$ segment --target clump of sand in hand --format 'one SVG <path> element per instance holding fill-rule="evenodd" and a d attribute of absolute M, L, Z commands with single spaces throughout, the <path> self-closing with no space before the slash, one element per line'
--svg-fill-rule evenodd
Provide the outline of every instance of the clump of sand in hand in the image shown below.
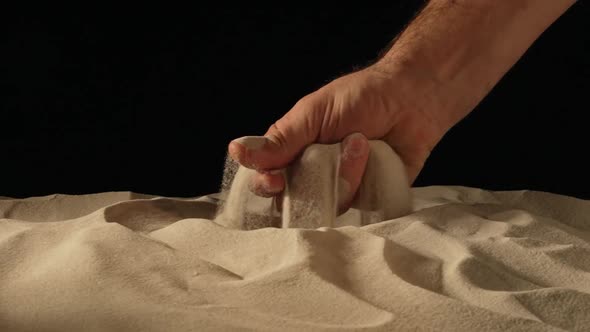
<path fill-rule="evenodd" d="M 346 182 L 340 181 L 338 172 L 341 149 L 341 143 L 333 144 L 312 144 L 283 172 L 286 184 L 282 201 L 278 207 L 274 198 L 265 198 L 254 195 L 249 188 L 249 181 L 256 171 L 241 166 L 227 158 L 221 190 L 225 198 L 217 212 L 215 222 L 225 227 L 249 230 L 267 227 L 302 228 L 336 227 L 346 225 L 360 226 L 396 218 L 412 212 L 412 202 L 410 188 L 403 164 L 395 152 L 385 142 L 375 140 L 369 141 L 370 151 L 365 173 L 361 182 L 358 193 L 352 203 L 352 208 L 345 214 L 338 216 L 337 212 L 339 197 L 346 188 L 341 188 Z"/>

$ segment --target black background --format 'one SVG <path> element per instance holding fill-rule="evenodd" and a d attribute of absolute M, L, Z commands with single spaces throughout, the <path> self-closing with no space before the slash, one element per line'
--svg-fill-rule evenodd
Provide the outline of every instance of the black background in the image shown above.
<path fill-rule="evenodd" d="M 374 7 L 367 3 L 328 8 L 276 5 L 186 8 L 154 8 L 99 15 L 89 9 L 73 13 L 62 12 L 36 16 L 14 14 L 2 44 L 2 127 L 0 133 L 0 196 L 23 197 L 60 193 L 77 194 L 124 190 L 186 198 L 218 191 L 228 141 L 244 135 L 260 135 L 300 98 L 342 74 L 371 62 L 422 6 L 420 1 L 392 1 L 388 7 Z M 580 1 L 548 29 L 469 117 L 453 128 L 436 148 L 415 185 L 464 185 L 492 189 L 527 189 L 548 191 L 590 199 L 587 153 L 588 149 L 587 96 L 590 91 L 587 80 L 590 67 L 588 1 Z"/>

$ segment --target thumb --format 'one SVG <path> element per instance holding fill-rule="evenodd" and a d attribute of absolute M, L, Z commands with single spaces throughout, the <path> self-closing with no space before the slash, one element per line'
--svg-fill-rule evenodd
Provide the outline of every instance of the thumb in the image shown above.
<path fill-rule="evenodd" d="M 292 109 L 270 127 L 264 136 L 247 136 L 236 139 L 230 142 L 228 149 L 231 157 L 236 161 L 246 167 L 260 171 L 266 171 L 284 168 L 308 145 L 314 142 L 317 138 L 323 117 L 325 108 L 319 107 L 317 103 L 310 103 L 308 98 L 304 98 L 297 103 Z"/>

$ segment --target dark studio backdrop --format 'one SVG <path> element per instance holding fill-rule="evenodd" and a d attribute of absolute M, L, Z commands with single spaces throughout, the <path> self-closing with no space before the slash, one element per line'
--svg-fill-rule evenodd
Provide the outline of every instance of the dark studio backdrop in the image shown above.
<path fill-rule="evenodd" d="M 15 15 L 3 36 L 1 121 L 0 196 L 25 197 L 57 193 L 78 194 L 111 191 L 129 191 L 187 198 L 218 191 L 228 141 L 244 135 L 260 135 L 302 96 L 356 67 L 370 63 L 422 6 L 420 1 L 392 1 L 388 6 L 378 7 L 365 3 L 327 8 L 275 5 L 186 8 L 157 8 L 153 11 L 95 15 L 90 10 L 39 16 Z M 415 185 L 464 185 L 496 190 L 533 189 L 590 199 L 587 123 L 590 61 L 590 13 L 588 1 L 579 1 L 538 40 L 469 117 L 450 131 L 436 148 Z"/>

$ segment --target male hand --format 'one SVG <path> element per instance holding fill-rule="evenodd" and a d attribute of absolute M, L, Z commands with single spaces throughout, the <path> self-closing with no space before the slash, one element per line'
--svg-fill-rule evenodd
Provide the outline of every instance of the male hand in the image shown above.
<path fill-rule="evenodd" d="M 339 211 L 343 212 L 348 209 L 360 184 L 368 158 L 369 150 L 368 139 L 378 139 L 387 142 L 403 161 L 411 184 L 417 176 L 433 148 L 446 130 L 441 127 L 440 123 L 425 107 L 421 89 L 410 90 L 396 87 L 415 86 L 414 82 L 406 81 L 400 76 L 386 75 L 373 66 L 363 70 L 341 77 L 299 100 L 292 109 L 268 129 L 264 136 L 248 136 L 231 141 L 229 151 L 231 157 L 245 167 L 255 169 L 260 173 L 252 179 L 251 190 L 258 195 L 266 197 L 280 195 L 285 186 L 283 176 L 272 171 L 286 167 L 302 152 L 305 147 L 313 143 L 329 144 L 343 142 L 339 174 L 341 178 L 341 194 Z"/>

